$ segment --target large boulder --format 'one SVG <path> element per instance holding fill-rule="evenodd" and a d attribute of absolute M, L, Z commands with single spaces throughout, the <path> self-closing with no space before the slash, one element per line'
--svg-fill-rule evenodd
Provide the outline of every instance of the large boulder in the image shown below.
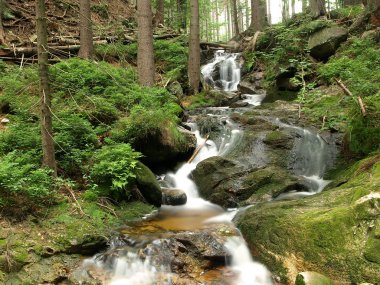
<path fill-rule="evenodd" d="M 280 283 L 288 284 L 295 282 L 298 272 L 313 270 L 329 277 L 337 284 L 356 284 L 365 283 L 378 284 L 380 268 L 380 161 L 374 157 L 356 164 L 345 172 L 349 179 L 343 185 L 324 191 L 319 194 L 298 200 L 267 203 L 262 203 L 248 209 L 237 217 L 235 221 L 246 240 L 255 258 L 265 264 L 274 275 L 280 278 Z"/>
<path fill-rule="evenodd" d="M 133 142 L 133 147 L 144 155 L 142 162 L 152 168 L 158 167 L 164 165 L 176 164 L 179 160 L 184 160 L 189 159 L 196 147 L 196 137 L 190 132 L 182 128 L 178 128 L 178 132 L 173 132 L 173 130 L 169 128 L 164 128 L 158 132 L 150 135 L 143 139 Z"/>
<path fill-rule="evenodd" d="M 308 46 L 310 50 L 310 54 L 315 58 L 320 60 L 324 60 L 328 59 L 332 55 L 333 55 L 340 45 L 343 42 L 347 39 L 348 35 L 348 31 L 342 27 L 335 26 L 331 27 L 325 28 L 311 35 L 309 39 Z"/>
<path fill-rule="evenodd" d="M 157 207 L 160 207 L 162 203 L 162 195 L 161 188 L 155 176 L 149 168 L 139 161 L 137 165 L 136 176 L 136 184 L 139 190 L 147 202 Z"/>

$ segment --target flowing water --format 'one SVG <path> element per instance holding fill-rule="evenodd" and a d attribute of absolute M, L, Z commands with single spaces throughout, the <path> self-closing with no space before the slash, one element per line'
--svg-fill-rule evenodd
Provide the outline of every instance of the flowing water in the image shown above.
<path fill-rule="evenodd" d="M 213 156 L 223 156 L 228 154 L 242 138 L 243 131 L 228 118 L 229 108 L 209 108 L 204 110 L 205 114 L 221 121 L 223 128 L 218 137 L 213 140 L 202 137 L 196 123 L 188 123 L 197 140 L 197 146 L 202 148 L 191 163 L 184 163 L 175 171 L 162 175 L 162 186 L 180 189 L 186 192 L 188 202 L 182 206 L 163 206 L 146 220 L 120 230 L 121 238 L 115 238 L 107 251 L 84 261 L 82 267 L 75 273 L 77 280 L 85 281 L 92 278 L 100 280 L 102 284 L 111 285 L 195 284 L 197 283 L 176 283 L 175 276 L 170 268 L 174 257 L 169 254 L 173 235 L 177 233 L 189 233 L 193 235 L 200 231 L 213 231 L 214 226 L 220 224 L 226 224 L 233 233 L 224 243 L 223 248 L 231 257 L 219 267 L 206 272 L 194 273 L 195 279 L 203 282 L 196 284 L 256 285 L 269 285 L 273 284 L 270 272 L 261 264 L 254 261 L 244 240 L 237 229 L 233 226 L 232 220 L 239 210 L 235 209 L 225 210 L 199 197 L 197 187 L 190 175 L 199 162 Z M 324 159 L 320 154 L 324 152 L 325 143 L 320 137 L 307 130 L 275 121 L 279 127 L 291 129 L 299 134 L 300 138 L 295 151 L 299 157 L 294 165 L 294 172 L 298 175 L 303 176 L 310 184 L 310 192 L 292 192 L 284 194 L 276 199 L 287 199 L 294 197 L 311 195 L 321 191 L 328 182 L 322 179 L 325 170 Z M 213 87 L 228 91 L 236 91 L 240 78 L 239 54 L 229 54 L 218 50 L 213 61 L 202 68 L 202 73 L 206 82 Z M 243 94 L 244 101 L 252 107 L 259 105 L 266 95 L 254 94 Z M 262 152 L 263 146 L 259 143 L 255 151 Z"/>
<path fill-rule="evenodd" d="M 241 54 L 235 53 L 228 53 L 222 50 L 218 50 L 215 54 L 214 60 L 201 68 L 201 72 L 203 76 L 205 82 L 213 88 L 217 88 L 226 91 L 236 91 L 241 78 L 241 66 L 238 61 Z"/>

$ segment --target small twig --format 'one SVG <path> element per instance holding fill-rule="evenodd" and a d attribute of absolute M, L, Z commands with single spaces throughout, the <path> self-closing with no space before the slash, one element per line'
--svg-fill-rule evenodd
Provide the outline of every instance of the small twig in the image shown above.
<path fill-rule="evenodd" d="M 73 192 L 70 188 L 71 187 L 64 187 L 70 194 L 73 200 L 74 200 L 78 207 L 81 214 L 81 215 L 89 217 L 91 217 L 85 213 L 84 212 L 80 204 L 76 198 L 74 193 Z"/>
<path fill-rule="evenodd" d="M 345 94 L 351 97 L 353 97 L 355 98 L 350 90 L 346 87 L 342 81 L 336 78 L 333 79 L 337 82 L 337 83 L 342 89 Z M 364 103 L 361 97 L 362 96 L 357 96 L 357 100 L 363 116 L 364 118 L 366 115 L 366 111 Z"/>
<path fill-rule="evenodd" d="M 115 210 L 110 207 L 99 202 L 96 203 L 96 204 L 101 207 L 106 209 L 107 210 L 116 217 L 118 217 L 118 216 L 115 211 Z"/>

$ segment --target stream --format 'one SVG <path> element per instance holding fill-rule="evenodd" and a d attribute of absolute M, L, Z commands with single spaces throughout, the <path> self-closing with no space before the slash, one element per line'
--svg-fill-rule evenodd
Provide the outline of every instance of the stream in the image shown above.
<path fill-rule="evenodd" d="M 262 264 L 254 261 L 244 240 L 232 221 L 236 214 L 245 208 L 226 210 L 201 198 L 195 183 L 191 178 L 191 173 L 201 161 L 214 156 L 227 156 L 242 139 L 244 132 L 229 116 L 231 109 L 226 107 L 204 109 L 203 113 L 218 120 L 223 127 L 217 138 L 207 139 L 202 136 L 197 124 L 191 118 L 187 124 L 197 139 L 197 146 L 203 146 L 191 163 L 183 163 L 177 170 L 161 175 L 160 183 L 162 187 L 180 189 L 187 194 L 187 204 L 180 206 L 172 206 L 164 205 L 157 211 L 146 217 L 140 222 L 122 228 L 111 243 L 107 251 L 98 254 L 91 258 L 84 260 L 83 265 L 74 273 L 80 284 L 93 284 L 89 280 L 99 280 L 94 284 L 117 285 L 190 284 L 246 285 L 267 285 L 274 284 L 271 274 Z M 325 169 L 326 144 L 320 136 L 306 129 L 286 124 L 275 118 L 270 118 L 279 128 L 288 129 L 296 133 L 299 139 L 295 146 L 297 155 L 295 160 L 293 172 L 304 179 L 308 185 L 308 191 L 290 190 L 272 199 L 276 200 L 300 198 L 318 193 L 330 182 L 323 180 Z M 216 51 L 214 60 L 202 67 L 203 79 L 213 88 L 236 93 L 240 79 L 240 55 Z M 243 112 L 260 105 L 265 95 L 261 94 L 244 94 L 242 101 L 248 103 L 247 107 L 235 111 Z M 263 151 L 259 144 L 255 151 Z"/>

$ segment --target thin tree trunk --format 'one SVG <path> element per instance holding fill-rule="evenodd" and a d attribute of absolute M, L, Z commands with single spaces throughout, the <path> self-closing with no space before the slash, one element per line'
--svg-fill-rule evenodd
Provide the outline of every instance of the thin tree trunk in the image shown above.
<path fill-rule="evenodd" d="M 272 23 L 271 8 L 271 0 L 267 0 L 267 4 L 266 2 L 267 8 L 267 19 L 268 25 L 271 25 Z"/>
<path fill-rule="evenodd" d="M 296 11 L 295 13 L 295 4 L 296 0 L 291 0 L 291 10 L 292 16 L 295 15 Z"/>
<path fill-rule="evenodd" d="M 250 24 L 250 16 L 249 1 L 247 0 L 245 0 L 245 26 L 247 30 Z"/>
<path fill-rule="evenodd" d="M 216 0 L 215 11 L 216 28 L 216 40 L 219 41 L 220 39 L 219 21 L 219 16 L 218 12 L 219 14 L 218 0 Z"/>
<path fill-rule="evenodd" d="M 78 56 L 82 58 L 90 59 L 94 57 L 93 34 L 92 30 L 91 15 L 90 4 L 90 0 L 80 0 L 80 42 L 81 46 L 79 51 Z"/>
<path fill-rule="evenodd" d="M 189 83 L 192 94 L 197 94 L 199 89 L 200 77 L 200 50 L 199 27 L 199 5 L 198 0 L 190 0 L 190 8 L 191 14 L 190 23 L 189 56 L 188 68 L 189 72 Z"/>
<path fill-rule="evenodd" d="M 138 29 L 138 53 L 137 62 L 139 82 L 142 86 L 154 86 L 155 67 L 154 65 L 153 36 L 152 17 L 151 0 L 138 0 L 137 3 Z"/>
<path fill-rule="evenodd" d="M 227 0 L 227 17 L 228 33 L 228 39 L 231 39 L 232 37 L 233 25 L 231 15 L 231 6 L 229 0 Z"/>
<path fill-rule="evenodd" d="M 164 15 L 165 9 L 164 4 L 164 0 L 157 0 L 156 5 L 156 13 L 154 19 L 155 25 L 164 25 Z"/>
<path fill-rule="evenodd" d="M 306 10 L 308 6 L 308 0 L 302 0 L 302 12 L 306 12 Z"/>
<path fill-rule="evenodd" d="M 3 0 L 0 0 L 0 45 L 4 44 L 5 42 L 5 33 L 3 27 L 2 20 L 2 16 L 4 9 L 5 6 Z"/>
<path fill-rule="evenodd" d="M 232 0 L 232 15 L 234 30 L 234 36 L 238 35 L 239 33 L 239 29 L 238 16 L 237 3 L 236 1 L 238 0 Z"/>
<path fill-rule="evenodd" d="M 40 83 L 41 103 L 41 130 L 42 140 L 43 160 L 42 164 L 47 167 L 53 170 L 53 175 L 56 176 L 57 172 L 55 156 L 55 151 L 53 137 L 51 106 L 51 97 L 48 74 L 48 61 L 47 38 L 47 26 L 46 21 L 45 0 L 37 0 L 36 3 L 37 36 L 38 58 Z"/>
<path fill-rule="evenodd" d="M 241 31 L 244 31 L 244 19 L 243 8 L 240 2 L 238 8 L 238 12 L 239 28 L 240 26 L 239 30 Z M 241 1 L 239 0 L 238 0 L 239 2 Z"/>
<path fill-rule="evenodd" d="M 179 28 L 181 31 L 181 29 L 185 32 L 187 29 L 187 1 L 185 0 L 177 0 L 177 11 Z"/>

